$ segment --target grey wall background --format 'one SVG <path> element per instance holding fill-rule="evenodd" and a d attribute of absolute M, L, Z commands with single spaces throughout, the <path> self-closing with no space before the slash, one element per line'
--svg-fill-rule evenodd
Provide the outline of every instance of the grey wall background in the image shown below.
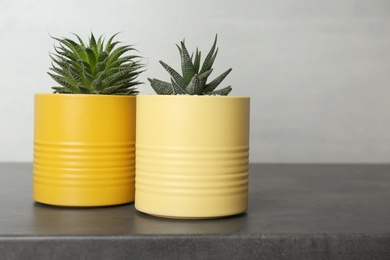
<path fill-rule="evenodd" d="M 220 51 L 215 66 L 214 76 L 231 66 L 233 70 L 224 83 L 233 85 L 232 95 L 251 96 L 251 162 L 369 162 L 373 163 L 390 162 L 390 1 L 384 0 L 262 0 L 244 1 L 222 0 L 217 1 L 161 0 L 150 1 L 134 0 L 89 1 L 71 0 L 0 0 L 0 73 L 1 77 L 0 114 L 0 161 L 32 161 L 33 137 L 33 93 L 50 93 L 53 82 L 46 73 L 50 65 L 49 52 L 53 50 L 54 41 L 48 35 L 71 37 L 72 31 L 86 39 L 91 31 L 108 36 L 121 30 L 118 40 L 137 45 L 148 64 L 148 71 L 140 77 L 146 83 L 146 77 L 169 78 L 158 62 L 159 58 L 175 67 L 179 66 L 177 49 L 174 44 L 185 38 L 189 48 L 193 50 L 197 46 L 205 52 L 209 49 L 216 33 L 218 33 Z M 142 93 L 152 93 L 149 84 L 139 87 Z"/>

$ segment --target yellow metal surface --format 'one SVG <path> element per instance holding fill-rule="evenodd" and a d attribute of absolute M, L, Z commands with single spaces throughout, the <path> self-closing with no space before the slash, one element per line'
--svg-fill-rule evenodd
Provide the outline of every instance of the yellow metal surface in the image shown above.
<path fill-rule="evenodd" d="M 33 197 L 36 201 L 50 205 L 83 207 L 104 206 L 128 203 L 134 201 L 135 157 L 135 114 L 136 98 L 132 96 L 119 96 L 56 94 L 35 94 L 34 134 L 34 162 L 33 185 Z"/>
<path fill-rule="evenodd" d="M 248 168 L 249 146 L 249 121 L 250 101 L 249 97 L 193 96 L 173 96 L 139 95 L 137 99 L 136 146 L 136 185 L 135 206 L 139 211 L 158 216 L 172 218 L 214 218 L 242 213 L 246 211 L 248 202 Z"/>

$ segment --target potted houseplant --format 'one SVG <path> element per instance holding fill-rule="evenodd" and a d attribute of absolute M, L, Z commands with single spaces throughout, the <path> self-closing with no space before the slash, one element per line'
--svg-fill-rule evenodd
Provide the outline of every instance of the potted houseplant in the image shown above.
<path fill-rule="evenodd" d="M 106 43 L 103 36 L 97 38 L 91 33 L 89 41 L 84 43 L 82 39 L 76 35 L 77 40 L 53 37 L 58 43 L 54 52 L 50 54 L 53 63 L 48 74 L 60 85 L 52 87 L 54 94 L 36 94 L 34 112 L 34 154 L 33 177 L 33 197 L 35 201 L 51 205 L 83 207 L 117 205 L 134 201 L 135 141 L 135 113 L 137 88 L 140 83 L 136 77 L 143 71 L 139 55 L 133 55 L 134 47 L 130 45 L 123 45 L 114 39 L 117 34 L 112 35 Z"/>
<path fill-rule="evenodd" d="M 135 206 L 138 211 L 161 217 L 174 218 L 213 218 L 239 214 L 246 211 L 248 202 L 249 123 L 250 97 L 227 96 L 232 88 L 228 87 L 215 89 L 230 72 L 231 68 L 207 84 L 208 78 L 213 71 L 212 66 L 217 55 L 216 38 L 201 67 L 201 52 L 197 49 L 194 55 L 190 56 L 183 40 L 178 47 L 181 59 L 182 75 L 161 60 L 161 65 L 167 70 L 171 78 L 171 82 L 162 81 L 157 79 L 148 79 L 152 87 L 158 95 L 137 95 L 136 124 L 136 181 Z"/>

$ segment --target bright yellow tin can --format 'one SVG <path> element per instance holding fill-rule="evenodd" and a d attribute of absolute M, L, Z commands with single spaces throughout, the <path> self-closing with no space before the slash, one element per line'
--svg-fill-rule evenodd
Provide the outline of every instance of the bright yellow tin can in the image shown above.
<path fill-rule="evenodd" d="M 33 197 L 35 201 L 51 205 L 83 207 L 106 206 L 128 203 L 134 201 L 135 157 L 135 119 L 136 97 L 130 96 L 88 95 L 72 94 L 35 94 L 34 123 L 34 156 L 33 179 Z"/>

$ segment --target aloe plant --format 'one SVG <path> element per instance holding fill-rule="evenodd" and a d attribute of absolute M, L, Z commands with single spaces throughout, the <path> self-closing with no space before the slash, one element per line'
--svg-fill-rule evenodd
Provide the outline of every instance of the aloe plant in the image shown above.
<path fill-rule="evenodd" d="M 85 43 L 78 35 L 74 34 L 78 41 L 67 38 L 59 38 L 51 37 L 60 43 L 55 48 L 55 52 L 50 54 L 52 61 L 52 66 L 48 73 L 60 86 L 53 86 L 54 93 L 77 94 L 75 93 L 88 94 L 123 95 L 134 95 L 138 94 L 137 85 L 143 83 L 136 80 L 139 74 L 143 72 L 144 65 L 140 62 L 140 56 L 136 55 L 125 55 L 129 52 L 137 50 L 131 45 L 116 46 L 121 42 L 113 40 L 117 34 L 110 37 L 106 44 L 103 36 L 100 36 L 97 41 L 92 32 L 89 38 L 89 42 Z"/>
<path fill-rule="evenodd" d="M 217 90 L 216 89 L 219 85 L 231 71 L 233 69 L 230 68 L 212 81 L 207 83 L 208 78 L 213 70 L 212 66 L 218 53 L 218 48 L 216 47 L 217 41 L 217 36 L 216 34 L 214 42 L 202 65 L 201 64 L 201 52 L 196 48 L 195 54 L 190 56 L 185 44 L 184 40 L 180 42 L 180 46 L 176 45 L 180 53 L 182 76 L 175 70 L 164 62 L 159 60 L 160 63 L 169 74 L 171 77 L 171 82 L 162 81 L 162 80 L 148 78 L 149 82 L 156 93 L 162 95 L 173 95 L 177 94 L 190 95 L 228 95 L 232 89 L 230 86 Z"/>

